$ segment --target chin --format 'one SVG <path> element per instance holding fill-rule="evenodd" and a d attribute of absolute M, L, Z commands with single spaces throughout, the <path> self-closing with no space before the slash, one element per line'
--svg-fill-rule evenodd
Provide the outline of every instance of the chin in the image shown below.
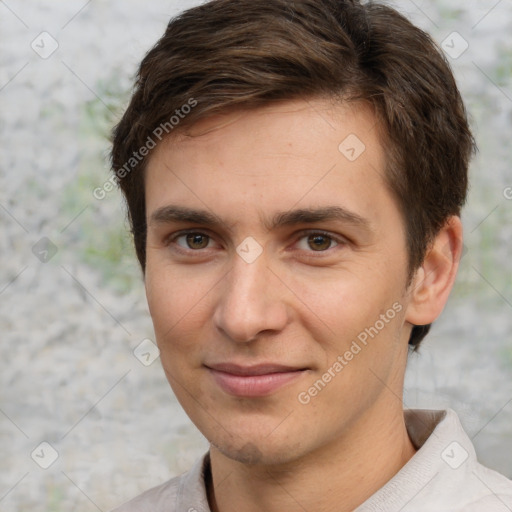
<path fill-rule="evenodd" d="M 248 442 L 240 447 L 236 447 L 232 445 L 228 445 L 219 443 L 219 444 L 212 443 L 213 446 L 226 457 L 228 458 L 244 464 L 255 465 L 264 465 L 268 464 L 268 457 L 261 450 L 257 443 Z"/>
<path fill-rule="evenodd" d="M 243 436 L 239 435 L 235 439 L 231 438 L 227 439 L 214 439 L 210 440 L 210 444 L 218 451 L 228 458 L 243 464 L 269 466 L 286 464 L 292 462 L 301 456 L 299 452 L 301 446 L 300 442 L 293 444 L 286 438 L 276 437 L 271 441 L 267 435 L 263 436 L 247 435 Z"/>

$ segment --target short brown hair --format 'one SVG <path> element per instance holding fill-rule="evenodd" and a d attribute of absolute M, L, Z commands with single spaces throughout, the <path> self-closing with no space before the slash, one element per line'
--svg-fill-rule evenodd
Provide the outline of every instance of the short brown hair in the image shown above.
<path fill-rule="evenodd" d="M 430 244 L 449 216 L 459 215 L 466 198 L 468 183 L 467 170 L 474 143 L 468 124 L 464 106 L 448 63 L 431 38 L 392 8 L 371 2 L 364 4 L 356 0 L 213 0 L 184 12 L 169 22 L 165 33 L 142 61 L 131 101 L 123 117 L 113 132 L 112 166 L 126 200 L 136 253 L 143 270 L 145 266 L 146 225 L 144 171 L 149 151 L 138 151 L 173 130 L 181 130 L 206 117 L 238 108 L 250 109 L 289 99 L 327 97 L 342 101 L 365 101 L 371 104 L 381 124 L 387 155 L 386 180 L 402 212 L 406 227 L 410 277 L 421 264 Z M 428 326 L 414 326 L 409 342 L 415 349 L 429 330 Z"/>

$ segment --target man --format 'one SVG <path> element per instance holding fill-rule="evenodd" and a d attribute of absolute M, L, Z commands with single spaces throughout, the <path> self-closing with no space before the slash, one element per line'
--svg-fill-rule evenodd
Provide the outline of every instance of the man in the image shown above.
<path fill-rule="evenodd" d="M 404 411 L 401 397 L 408 350 L 417 347 L 446 303 L 455 278 L 462 249 L 460 211 L 466 197 L 468 161 L 474 146 L 462 102 L 449 67 L 429 37 L 388 6 L 345 0 L 216 0 L 189 10 L 170 22 L 165 34 L 143 60 L 131 103 L 114 133 L 113 167 L 126 200 L 164 371 L 181 405 L 210 443 L 210 451 L 187 473 L 139 496 L 117 511 L 244 511 L 497 511 L 512 510 L 512 481 L 478 464 L 470 441 L 453 411 Z"/>

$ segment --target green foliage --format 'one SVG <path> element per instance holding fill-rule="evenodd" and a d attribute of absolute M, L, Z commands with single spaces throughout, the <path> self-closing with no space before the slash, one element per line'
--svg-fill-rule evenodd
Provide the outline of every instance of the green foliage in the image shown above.
<path fill-rule="evenodd" d="M 498 47 L 497 54 L 497 64 L 494 70 L 493 75 L 497 83 L 501 86 L 512 85 L 512 46 L 502 44 Z"/>
<path fill-rule="evenodd" d="M 440 17 L 445 23 L 450 23 L 454 21 L 458 20 L 462 17 L 464 13 L 464 9 L 458 8 L 453 8 L 447 5 L 441 4 L 439 5 Z"/>
<path fill-rule="evenodd" d="M 98 96 L 84 103 L 81 110 L 79 134 L 79 166 L 76 178 L 63 190 L 61 208 L 67 217 L 71 219 L 85 207 L 85 211 L 77 219 L 66 233 L 67 241 L 78 259 L 101 273 L 102 280 L 115 291 L 122 293 L 130 289 L 140 278 L 140 274 L 125 221 L 125 212 L 121 204 L 121 197 L 117 188 L 107 194 L 103 200 L 96 199 L 93 195 L 94 189 L 102 186 L 111 177 L 108 163 L 109 135 L 113 126 L 117 121 L 127 97 L 127 91 L 122 89 L 115 73 L 109 79 L 98 83 L 94 89 Z"/>

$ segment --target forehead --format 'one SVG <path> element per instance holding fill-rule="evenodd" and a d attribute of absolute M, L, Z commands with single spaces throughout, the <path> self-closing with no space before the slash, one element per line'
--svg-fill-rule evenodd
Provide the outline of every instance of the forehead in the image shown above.
<path fill-rule="evenodd" d="M 338 152 L 345 155 L 349 161 L 353 161 L 367 148 L 373 153 L 377 150 L 380 126 L 371 106 L 365 102 L 344 102 L 336 101 L 332 98 L 313 98 L 282 101 L 259 108 L 232 110 L 201 119 L 190 127 L 175 131 L 160 145 L 159 150 L 176 148 L 180 151 L 190 149 L 193 153 L 199 146 L 204 150 L 214 148 L 217 154 L 221 154 L 224 149 L 232 153 L 233 145 L 229 145 L 229 141 L 239 144 L 245 142 L 245 150 L 250 154 L 263 148 L 274 148 L 276 156 L 281 151 L 286 155 L 286 148 L 293 147 L 294 151 L 291 156 L 304 157 L 311 156 L 312 145 L 320 151 L 326 150 L 329 144 L 337 157 Z M 344 153 L 339 140 L 344 135 L 354 135 L 348 140 L 356 143 L 356 154 Z M 319 145 L 319 140 L 314 135 L 328 136 L 323 145 Z M 217 146 L 219 141 L 223 142 L 223 146 Z"/>
<path fill-rule="evenodd" d="M 290 101 L 258 109 L 236 111 L 199 121 L 185 132 L 175 134 L 158 145 L 150 156 L 146 171 L 146 200 L 148 217 L 157 209 L 170 203 L 192 208 L 206 209 L 227 216 L 232 209 L 238 218 L 258 212 L 260 219 L 272 217 L 274 211 L 286 211 L 295 207 L 310 208 L 314 206 L 337 205 L 362 217 L 378 217 L 382 209 L 389 207 L 390 196 L 384 181 L 385 152 L 379 139 L 377 121 L 370 108 L 362 103 L 333 104 L 332 100 Z"/>

